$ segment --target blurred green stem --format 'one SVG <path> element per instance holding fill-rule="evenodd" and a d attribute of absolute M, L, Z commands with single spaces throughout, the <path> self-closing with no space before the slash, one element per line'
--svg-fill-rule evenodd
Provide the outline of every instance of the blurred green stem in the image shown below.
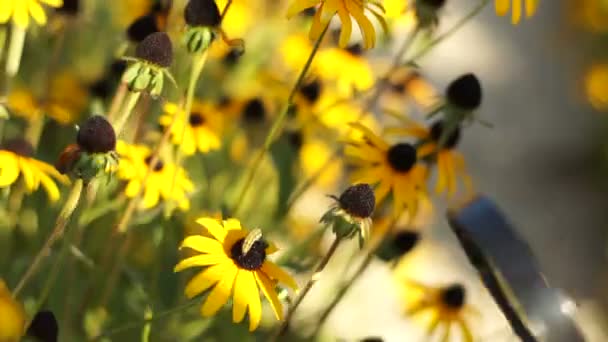
<path fill-rule="evenodd" d="M 313 48 L 306 62 L 301 71 L 295 84 L 290 93 L 285 106 L 280 114 L 275 120 L 266 137 L 263 147 L 258 153 L 253 161 L 251 166 L 245 176 L 245 183 L 236 200 L 237 201 L 232 210 L 231 215 L 236 216 L 241 206 L 248 191 L 265 155 L 266 155 L 279 132 L 282 125 L 293 103 L 296 94 L 303 82 L 305 77 L 311 66 L 315 56 L 329 27 L 329 23 L 325 27 L 315 43 Z"/>
<path fill-rule="evenodd" d="M 25 41 L 26 33 L 26 29 L 18 27 L 19 26 L 13 24 L 11 28 L 11 36 L 10 40 L 6 66 L 6 73 L 9 78 L 13 78 L 18 73 L 22 56 Z"/>
<path fill-rule="evenodd" d="M 97 336 L 90 340 L 90 342 L 99 341 L 117 334 L 128 330 L 137 328 L 148 323 L 159 321 L 159 320 L 172 315 L 178 313 L 182 312 L 199 303 L 198 297 L 197 299 L 193 299 L 188 302 L 184 304 L 158 313 L 149 318 L 145 318 L 142 320 L 135 322 L 128 323 L 124 325 L 110 330 Z"/>
<path fill-rule="evenodd" d="M 115 121 L 114 126 L 115 132 L 117 137 L 120 137 L 123 130 L 141 95 L 141 92 L 133 92 L 129 91 L 128 96 L 126 103 L 123 108 L 120 117 Z"/>
<path fill-rule="evenodd" d="M 77 179 L 74 183 L 67 199 L 57 218 L 54 228 L 50 235 L 20 280 L 15 288 L 12 292 L 14 297 L 18 297 L 19 293 L 23 290 L 25 286 L 38 269 L 44 258 L 49 254 L 51 249 L 55 242 L 63 236 L 66 227 L 71 217 L 79 202 L 83 188 L 83 179 Z"/>
<path fill-rule="evenodd" d="M 335 253 L 342 239 L 337 236 L 336 237 L 326 254 L 315 269 L 311 277 L 306 284 L 303 289 L 299 291 L 299 293 L 294 302 L 289 308 L 285 318 L 283 322 L 271 340 L 272 341 L 276 341 L 287 332 L 293 316 L 299 306 L 312 287 L 319 279 L 322 272 L 331 258 Z"/>

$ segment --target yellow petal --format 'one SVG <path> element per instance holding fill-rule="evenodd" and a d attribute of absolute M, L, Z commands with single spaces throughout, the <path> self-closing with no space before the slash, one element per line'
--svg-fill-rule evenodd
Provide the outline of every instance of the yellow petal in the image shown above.
<path fill-rule="evenodd" d="M 63 0 L 39 0 L 39 1 L 48 5 L 55 8 L 59 7 L 63 5 Z"/>
<path fill-rule="evenodd" d="M 253 278 L 253 274 L 251 271 L 240 269 L 237 274 L 234 286 L 233 315 L 233 322 L 238 323 L 242 321 L 246 312 L 250 298 L 253 296 L 257 297 L 258 295 L 257 287 Z"/>
<path fill-rule="evenodd" d="M 462 318 L 460 318 L 457 320 L 461 329 L 464 342 L 473 342 L 474 340 L 473 334 L 472 333 L 470 329 L 466 323 Z"/>
<path fill-rule="evenodd" d="M 229 219 L 223 221 L 223 225 L 226 230 L 241 230 L 242 228 L 241 224 L 240 224 L 239 220 L 233 218 L 229 218 Z"/>
<path fill-rule="evenodd" d="M 52 202 L 56 202 L 60 197 L 60 193 L 58 188 L 56 184 L 50 177 L 43 173 L 41 173 L 40 176 L 40 182 L 45 190 L 47 194 L 50 201 Z"/>
<path fill-rule="evenodd" d="M 39 3 L 38 0 L 26 0 L 24 1 L 29 1 L 29 11 L 32 17 L 39 25 L 43 25 L 46 24 L 47 18 L 43 8 L 42 7 Z M 25 0 L 20 0 L 23 1 Z"/>
<path fill-rule="evenodd" d="M 188 298 L 192 298 L 197 295 L 206 290 L 216 283 L 222 278 L 225 271 L 228 267 L 233 267 L 232 263 L 222 263 L 210 267 L 200 272 L 191 279 L 187 284 L 185 290 L 185 294 Z"/>
<path fill-rule="evenodd" d="M 193 235 L 185 238 L 181 244 L 180 248 L 189 248 L 202 253 L 217 254 L 223 254 L 224 252 L 223 246 L 216 240 L 206 237 L 198 235 Z"/>
<path fill-rule="evenodd" d="M 141 184 L 140 180 L 136 179 L 132 179 L 134 180 L 129 181 L 125 189 L 125 195 L 130 198 L 134 197 L 139 193 Z"/>
<path fill-rule="evenodd" d="M 26 29 L 28 27 L 29 23 L 28 3 L 29 0 L 21 0 L 19 1 L 14 1 L 14 6 L 13 21 L 15 25 L 22 29 Z"/>
<path fill-rule="evenodd" d="M 4 187 L 8 186 L 12 184 L 17 180 L 20 173 L 19 165 L 17 157 L 13 153 L 6 151 L 0 151 L 0 187 Z"/>
<path fill-rule="evenodd" d="M 210 234 L 214 236 L 220 243 L 223 243 L 226 235 L 226 231 L 218 221 L 219 220 L 209 217 L 204 217 L 196 220 L 196 222 L 206 228 Z"/>
<path fill-rule="evenodd" d="M 14 0 L 0 0 L 0 23 L 6 23 L 11 17 L 13 13 L 13 6 Z"/>
<path fill-rule="evenodd" d="M 364 39 L 364 47 L 367 49 L 374 47 L 376 38 L 375 30 L 371 21 L 364 15 L 363 8 L 351 1 L 346 1 L 346 5 L 350 14 L 354 17 L 357 22 L 359 26 Z"/>
<path fill-rule="evenodd" d="M 294 279 L 288 274 L 275 264 L 269 261 L 265 261 L 261 269 L 264 273 L 272 279 L 275 279 L 293 289 L 293 290 L 297 290 L 298 286 Z"/>
<path fill-rule="evenodd" d="M 203 254 L 184 259 L 175 266 L 174 272 L 179 272 L 185 269 L 193 267 L 205 266 L 214 265 L 223 262 L 228 262 L 229 260 L 227 256 L 223 254 Z"/>
<path fill-rule="evenodd" d="M 314 41 L 317 41 L 323 31 L 328 23 L 328 21 L 323 20 L 322 17 L 324 8 L 324 4 L 322 4 L 317 10 L 313 18 L 311 26 L 309 33 L 309 38 Z"/>
<path fill-rule="evenodd" d="M 220 280 L 209 294 L 201 310 L 201 314 L 205 317 L 213 316 L 228 300 L 231 294 L 238 268 L 232 264 L 231 267 L 226 268 Z"/>
<path fill-rule="evenodd" d="M 18 159 L 19 165 L 24 182 L 26 187 L 29 192 L 33 192 L 38 188 L 39 184 L 39 177 L 37 177 L 36 172 L 29 163 L 29 159 L 24 157 L 19 157 Z"/>
<path fill-rule="evenodd" d="M 283 314 L 282 305 L 275 290 L 273 282 L 262 272 L 255 272 L 255 276 L 258 284 L 264 295 L 270 303 L 276 318 L 279 321 L 283 319 Z"/>
<path fill-rule="evenodd" d="M 142 202 L 142 207 L 146 209 L 152 208 L 153 207 L 157 205 L 160 199 L 160 193 L 158 188 L 154 186 L 150 185 L 149 185 L 145 188 L 144 195 Z"/>
<path fill-rule="evenodd" d="M 495 10 L 497 15 L 501 16 L 505 16 L 508 12 L 510 8 L 510 4 L 511 0 L 495 0 Z"/>
<path fill-rule="evenodd" d="M 536 13 L 540 0 L 523 0 L 526 1 L 526 16 L 529 17 L 533 16 Z"/>
<path fill-rule="evenodd" d="M 350 14 L 343 8 L 338 10 L 338 15 L 342 24 L 341 31 L 339 39 L 339 47 L 346 47 L 350 39 L 352 31 L 352 24 Z"/>
<path fill-rule="evenodd" d="M 522 11 L 522 5 L 521 1 L 525 1 L 523 0 L 513 0 L 512 3 L 512 24 L 516 24 L 520 22 Z"/>
<path fill-rule="evenodd" d="M 366 140 L 368 140 L 371 145 L 378 148 L 379 149 L 384 150 L 388 150 L 389 146 L 386 142 L 372 131 L 372 130 L 365 126 L 359 123 L 352 123 L 351 126 L 356 129 L 359 130 L 364 133 Z"/>
<path fill-rule="evenodd" d="M 391 190 L 391 183 L 388 181 L 381 181 L 375 189 L 375 193 L 376 201 L 377 205 L 378 205 L 383 202 L 383 201 Z"/>
<path fill-rule="evenodd" d="M 261 316 L 262 312 L 260 299 L 259 294 L 255 280 L 254 281 L 253 286 L 250 290 L 249 299 L 249 331 L 254 331 L 258 327 L 261 320 Z"/>

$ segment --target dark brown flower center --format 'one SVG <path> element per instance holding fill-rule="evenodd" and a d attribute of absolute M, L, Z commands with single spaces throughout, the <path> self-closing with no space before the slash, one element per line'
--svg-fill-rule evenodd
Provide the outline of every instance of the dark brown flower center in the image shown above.
<path fill-rule="evenodd" d="M 371 216 L 375 207 L 375 196 L 373 190 L 370 185 L 362 183 L 354 185 L 346 189 L 340 196 L 338 200 L 341 208 L 351 215 L 360 218 L 367 218 Z"/>
<path fill-rule="evenodd" d="M 345 50 L 354 56 L 361 56 L 363 53 L 363 46 L 359 43 L 354 43 L 356 44 L 352 44 L 346 47 Z"/>
<path fill-rule="evenodd" d="M 417 161 L 416 150 L 411 144 L 405 143 L 399 143 L 390 147 L 387 154 L 388 163 L 395 171 L 402 172 L 406 172 L 410 171 Z"/>
<path fill-rule="evenodd" d="M 456 309 L 460 309 L 464 305 L 466 294 L 465 290 L 463 286 L 459 284 L 453 284 L 442 291 L 441 295 L 441 299 L 444 305 L 448 306 L 449 308 Z"/>
<path fill-rule="evenodd" d="M 0 149 L 9 151 L 21 156 L 26 157 L 30 157 L 34 154 L 34 149 L 30 143 L 23 139 L 15 138 L 17 139 L 10 139 L 3 143 Z"/>
<path fill-rule="evenodd" d="M 257 270 L 261 268 L 266 258 L 266 249 L 269 245 L 263 240 L 258 240 L 253 243 L 248 251 L 244 254 L 242 248 L 246 238 L 242 238 L 233 245 L 231 249 L 231 257 L 240 267 L 250 271 Z"/>
<path fill-rule="evenodd" d="M 457 145 L 460 140 L 460 127 L 457 126 L 450 134 L 445 141 L 443 148 L 451 149 L 457 146 Z M 435 142 L 439 143 L 441 138 L 444 133 L 444 121 L 438 121 L 431 126 L 430 136 Z"/>
<path fill-rule="evenodd" d="M 322 86 L 321 82 L 317 79 L 316 79 L 311 82 L 306 84 L 300 88 L 300 93 L 308 102 L 313 103 L 317 101 L 321 93 L 322 87 Z"/>
<path fill-rule="evenodd" d="M 162 171 L 163 167 L 164 169 L 164 165 L 163 161 L 159 158 L 157 158 L 155 165 L 152 167 L 153 171 L 158 172 Z M 147 158 L 146 156 L 145 162 L 149 167 L 152 161 L 152 156 L 148 156 Z"/>
<path fill-rule="evenodd" d="M 259 123 L 265 120 L 266 113 L 265 106 L 261 99 L 255 98 L 246 103 L 243 109 L 243 116 L 244 120 L 248 123 Z"/>
<path fill-rule="evenodd" d="M 190 126 L 195 127 L 202 126 L 206 121 L 205 117 L 201 114 L 196 112 L 192 113 L 191 113 L 189 117 L 189 122 Z"/>

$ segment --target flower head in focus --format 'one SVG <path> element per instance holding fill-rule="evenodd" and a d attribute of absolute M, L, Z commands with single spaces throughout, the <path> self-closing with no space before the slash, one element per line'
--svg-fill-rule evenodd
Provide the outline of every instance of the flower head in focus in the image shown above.
<path fill-rule="evenodd" d="M 164 161 L 160 158 L 156 158 L 156 162 L 152 165 L 152 152 L 146 145 L 131 145 L 119 139 L 116 150 L 120 158 L 117 173 L 119 179 L 127 181 L 127 185 L 125 189 L 125 195 L 130 198 L 137 196 L 143 186 L 143 195 L 141 203 L 142 208 L 147 209 L 155 207 L 161 200 L 176 203 L 181 210 L 188 210 L 190 207 L 190 201 L 189 197 L 194 190 L 194 185 L 188 175 L 186 170 L 173 163 Z"/>
<path fill-rule="evenodd" d="M 355 19 L 360 29 L 363 36 L 364 48 L 368 49 L 374 47 L 376 40 L 376 34 L 374 26 L 368 18 L 369 13 L 373 16 L 386 28 L 386 23 L 384 17 L 384 9 L 379 2 L 367 0 L 294 0 L 288 10 L 288 17 L 292 17 L 297 14 L 307 9 L 318 5 L 309 34 L 311 40 L 317 40 L 326 28 L 333 16 L 337 14 L 340 19 L 342 26 L 339 41 L 340 47 L 346 47 L 350 39 L 352 30 L 352 22 L 351 17 Z"/>
<path fill-rule="evenodd" d="M 431 336 L 436 333 L 438 329 L 443 328 L 443 333 L 441 341 L 449 342 L 452 335 L 452 327 L 456 326 L 459 328 L 462 341 L 469 342 L 473 342 L 474 338 L 466 318 L 468 314 L 478 314 L 477 311 L 466 303 L 466 290 L 462 284 L 455 283 L 447 286 L 437 287 L 430 286 L 422 283 L 410 280 L 405 281 L 401 280 L 402 291 L 406 304 L 405 313 L 409 316 L 419 316 L 426 315 L 431 318 L 427 325 L 427 334 Z"/>
<path fill-rule="evenodd" d="M 336 202 L 334 206 L 321 217 L 321 222 L 331 226 L 334 232 L 338 238 L 351 238 L 356 235 L 359 237 L 359 243 L 361 247 L 363 242 L 368 240 L 372 223 L 371 217 L 375 209 L 376 201 L 373 189 L 369 184 L 362 183 L 349 186 L 339 197 L 331 196 Z"/>
<path fill-rule="evenodd" d="M 259 229 L 248 231 L 242 227 L 239 221 L 235 219 L 229 219 L 221 221 L 211 218 L 200 218 L 197 222 L 206 228 L 211 237 L 196 235 L 185 238 L 180 248 L 189 248 L 202 254 L 184 259 L 175 266 L 175 272 L 179 272 L 185 269 L 193 267 L 206 267 L 186 284 L 185 293 L 187 297 L 192 298 L 212 287 L 201 309 L 201 314 L 205 317 L 213 316 L 225 305 L 232 295 L 233 300 L 232 316 L 235 323 L 242 322 L 247 311 L 249 318 L 249 330 L 253 332 L 258 326 L 261 319 L 262 308 L 260 298 L 260 290 L 269 302 L 277 319 L 281 320 L 283 315 L 282 306 L 276 291 L 277 282 L 283 283 L 293 289 L 297 289 L 297 285 L 293 278 L 266 257 L 277 250 L 270 243 L 264 240 Z"/>
<path fill-rule="evenodd" d="M 541 0 L 495 0 L 495 6 L 496 14 L 500 16 L 506 16 L 511 12 L 512 16 L 511 20 L 514 25 L 519 23 L 521 19 L 522 15 L 522 9 L 527 18 L 531 17 L 535 14 Z"/>
<path fill-rule="evenodd" d="M 0 320 L 0 341 L 5 342 L 16 342 L 20 341 L 25 332 L 26 319 L 26 315 L 22 305 L 14 299 L 4 281 L 0 278 L 0 317 L 3 317 Z"/>
<path fill-rule="evenodd" d="M 31 145 L 26 141 L 22 139 L 12 139 L 4 142 L 0 148 L 0 187 L 8 187 L 15 183 L 21 175 L 26 189 L 30 194 L 42 185 L 46 192 L 50 201 L 54 202 L 58 200 L 60 196 L 59 190 L 53 178 L 64 184 L 70 183 L 68 178 L 61 174 L 51 165 L 33 158 L 32 157 L 34 151 Z"/>
<path fill-rule="evenodd" d="M 345 153 L 351 162 L 356 168 L 352 175 L 352 181 L 357 182 L 362 182 L 377 185 L 375 191 L 377 203 L 381 203 L 392 191 L 395 213 L 399 213 L 404 209 L 408 210 L 411 219 L 415 216 L 420 201 L 426 192 L 427 167 L 418 161 L 424 157 L 414 146 L 408 143 L 402 142 L 391 145 L 361 124 L 352 124 L 355 129 L 361 131 L 364 135 L 363 140 L 351 140 L 345 148 Z"/>
<path fill-rule="evenodd" d="M 171 127 L 171 140 L 173 144 L 178 145 L 185 155 L 192 155 L 197 151 L 205 153 L 221 148 L 221 134 L 223 126 L 222 114 L 212 104 L 201 102 L 193 102 L 192 110 L 188 117 L 188 122 L 183 122 L 183 112 L 177 104 L 168 102 L 163 107 L 164 113 L 159 120 L 160 124 L 164 127 L 170 127 L 172 120 L 177 120 Z"/>
<path fill-rule="evenodd" d="M 63 5 L 63 0 L 0 0 L 0 24 L 7 23 L 11 19 L 14 24 L 22 29 L 26 29 L 29 25 L 31 16 L 38 25 L 45 25 L 47 21 L 47 17 L 42 4 L 57 8 Z"/>
<path fill-rule="evenodd" d="M 420 139 L 421 143 L 418 149 L 420 154 L 428 156 L 429 160 L 437 165 L 438 177 L 435 190 L 439 194 L 447 192 L 448 197 L 452 197 L 456 194 L 458 180 L 463 180 L 466 190 L 470 193 L 473 187 L 471 179 L 466 170 L 466 165 L 463 155 L 459 152 L 455 150 L 461 138 L 461 127 L 457 126 L 449 135 L 444 137 L 445 124 L 443 120 L 436 121 L 428 128 L 412 120 L 407 120 L 406 125 L 401 127 L 388 127 L 385 132 L 400 134 Z"/>

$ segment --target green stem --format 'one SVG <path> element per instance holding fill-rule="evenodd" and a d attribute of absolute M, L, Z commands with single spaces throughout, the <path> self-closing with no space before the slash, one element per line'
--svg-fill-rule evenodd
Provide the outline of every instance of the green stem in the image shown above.
<path fill-rule="evenodd" d="M 4 53 L 4 49 L 6 44 L 7 38 L 7 27 L 8 26 L 4 25 L 0 27 L 0 60 L 1 60 Z"/>
<path fill-rule="evenodd" d="M 129 96 L 124 107 L 120 117 L 115 121 L 114 126 L 115 132 L 117 137 L 120 137 L 121 133 L 138 101 L 142 93 L 136 92 L 129 92 Z"/>
<path fill-rule="evenodd" d="M 25 40 L 26 34 L 26 30 L 15 25 L 13 25 L 11 29 L 11 36 L 8 54 L 6 68 L 6 72 L 10 79 L 18 73 L 22 56 Z"/>
<path fill-rule="evenodd" d="M 291 320 L 294 314 L 301 303 L 305 297 L 307 295 L 319 278 L 321 273 L 324 269 L 333 255 L 334 255 L 342 239 L 336 236 L 336 237 L 330 248 L 319 264 L 315 269 L 312 276 L 304 287 L 299 293 L 293 304 L 290 307 L 283 322 L 271 340 L 272 341 L 278 341 L 280 337 L 284 335 L 288 331 Z"/>
<path fill-rule="evenodd" d="M 302 69 L 296 82 L 289 95 L 286 106 L 283 109 L 280 114 L 275 120 L 265 140 L 263 148 L 257 155 L 253 162 L 251 167 L 245 177 L 245 183 L 240 192 L 231 214 L 235 217 L 240 208 L 258 170 L 264 157 L 268 152 L 278 133 L 292 105 L 298 90 L 301 86 L 311 66 L 315 56 L 329 27 L 329 23 L 324 29 L 318 38 L 305 64 Z"/>
<path fill-rule="evenodd" d="M 122 332 L 137 328 L 147 323 L 155 322 L 168 316 L 184 311 L 189 308 L 199 303 L 198 299 L 194 299 L 182 305 L 166 310 L 154 315 L 150 318 L 146 318 L 142 320 L 135 322 L 131 322 L 119 327 L 113 329 L 99 335 L 93 338 L 90 342 L 97 341 L 104 339 Z"/>
<path fill-rule="evenodd" d="M 38 269 L 44 258 L 49 254 L 50 250 L 56 241 L 61 238 L 70 219 L 74 211 L 78 205 L 83 187 L 83 179 L 77 179 L 74 184 L 66 201 L 57 219 L 52 232 L 22 277 L 13 291 L 13 296 L 17 297 L 21 291 Z"/>

